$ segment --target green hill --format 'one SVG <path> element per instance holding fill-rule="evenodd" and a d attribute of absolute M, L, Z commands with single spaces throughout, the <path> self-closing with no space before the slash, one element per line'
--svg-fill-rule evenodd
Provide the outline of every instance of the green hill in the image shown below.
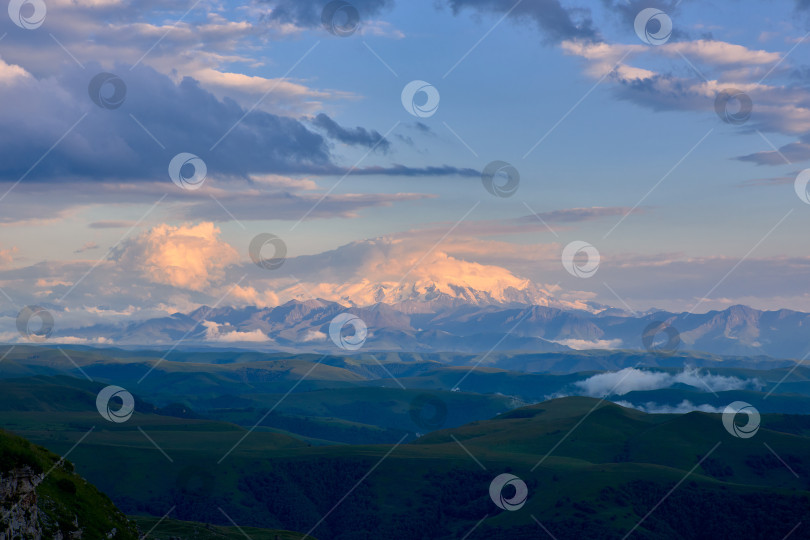
<path fill-rule="evenodd" d="M 106 492 L 126 514 L 161 517 L 172 508 L 171 518 L 231 527 L 222 510 L 242 527 L 307 531 L 321 539 L 432 539 L 535 538 L 544 535 L 535 518 L 558 539 L 621 538 L 633 529 L 632 538 L 781 538 L 799 523 L 810 523 L 810 441 L 788 416 L 764 414 L 760 431 L 751 439 L 736 439 L 726 432 L 718 414 L 652 415 L 589 398 L 563 398 L 513 410 L 491 418 L 431 433 L 403 445 L 309 446 L 296 438 L 211 420 L 165 416 L 146 407 L 122 425 L 104 421 L 71 386 L 60 410 L 0 412 L 0 422 L 57 452 L 67 452 L 92 426 L 96 429 L 70 454 L 79 472 Z M 514 512 L 500 510 L 488 496 L 491 480 L 506 471 L 527 483 L 529 496 L 524 508 Z M 319 399 L 304 403 L 309 392 L 297 398 L 310 409 L 319 407 Z M 466 402 L 449 403 L 449 407 L 464 407 Z M 409 411 L 404 406 L 398 413 L 407 418 Z M 14 399 L 26 399 L 17 388 Z"/>
<path fill-rule="evenodd" d="M 135 526 L 113 504 L 109 498 L 74 472 L 72 462 L 62 460 L 59 456 L 16 435 L 0 430 L 0 477 L 2 481 L 2 517 L 0 521 L 5 532 L 15 538 L 24 538 L 22 532 L 36 530 L 46 538 L 53 538 L 60 533 L 67 538 L 76 533 L 85 538 L 110 538 L 126 540 L 139 538 Z"/>

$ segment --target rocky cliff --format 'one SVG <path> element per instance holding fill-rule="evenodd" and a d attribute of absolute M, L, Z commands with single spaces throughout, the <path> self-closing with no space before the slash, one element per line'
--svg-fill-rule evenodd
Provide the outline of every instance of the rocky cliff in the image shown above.
<path fill-rule="evenodd" d="M 107 497 L 75 473 L 71 463 L 48 451 L 22 438 L 0 430 L 0 540 L 38 540 L 42 539 L 65 540 L 89 539 L 134 540 L 138 537 L 135 527 L 112 503 Z"/>

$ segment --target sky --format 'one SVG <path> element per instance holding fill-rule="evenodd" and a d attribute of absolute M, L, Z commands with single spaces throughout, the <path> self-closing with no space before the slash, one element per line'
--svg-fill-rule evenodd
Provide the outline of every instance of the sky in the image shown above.
<path fill-rule="evenodd" d="M 77 324 L 148 317 L 208 305 L 271 305 L 371 283 L 455 278 L 481 288 L 532 284 L 573 305 L 589 301 L 637 312 L 653 308 L 702 312 L 741 303 L 758 308 L 810 310 L 807 191 L 796 180 L 810 165 L 810 3 L 804 0 L 762 2 L 491 0 L 218 1 L 12 0 L 0 20 L 0 321 L 9 327 L 23 305 L 40 304 Z M 278 238 L 257 252 L 250 244 L 260 234 Z"/>

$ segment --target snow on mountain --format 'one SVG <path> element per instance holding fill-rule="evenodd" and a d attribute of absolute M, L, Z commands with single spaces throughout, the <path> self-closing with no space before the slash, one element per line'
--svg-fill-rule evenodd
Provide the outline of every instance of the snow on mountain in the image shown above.
<path fill-rule="evenodd" d="M 481 264 L 460 259 L 438 250 L 421 255 L 417 252 L 401 250 L 397 242 L 384 239 L 376 239 L 346 245 L 326 255 L 313 256 L 304 261 L 309 268 L 321 268 L 322 261 L 331 264 L 329 274 L 339 273 L 339 264 L 336 273 L 335 263 L 344 262 L 348 252 L 352 260 L 352 270 L 344 273 L 344 281 L 337 282 L 321 272 L 285 288 L 278 293 L 279 298 L 300 300 L 319 298 L 355 307 L 384 303 L 408 313 L 425 313 L 466 305 L 480 306 L 521 304 L 596 312 L 602 309 L 583 300 L 560 300 L 553 295 L 554 287 L 541 285 L 519 276 L 500 266 Z"/>

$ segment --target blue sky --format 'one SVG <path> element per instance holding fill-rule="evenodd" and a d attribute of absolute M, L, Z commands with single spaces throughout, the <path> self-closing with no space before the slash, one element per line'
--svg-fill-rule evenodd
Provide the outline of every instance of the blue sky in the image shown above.
<path fill-rule="evenodd" d="M 347 38 L 331 35 L 319 24 L 323 2 L 146 2 L 45 0 L 48 14 L 40 28 L 26 30 L 5 19 L 0 24 L 0 85 L 4 108 L 0 203 L 0 284 L 16 304 L 38 302 L 126 311 L 186 309 L 216 299 L 251 266 L 246 247 L 256 234 L 269 231 L 285 239 L 290 260 L 308 255 L 327 264 L 352 241 L 376 251 L 379 238 L 405 246 L 403 268 L 428 253 L 500 268 L 554 289 L 561 297 L 634 308 L 709 309 L 740 302 L 764 308 L 808 309 L 806 239 L 810 210 L 794 193 L 793 178 L 810 163 L 810 75 L 807 37 L 810 14 L 799 2 L 558 2 L 554 0 L 356 0 L 362 27 Z M 169 160 L 180 151 L 196 154 L 209 166 L 206 184 L 198 191 L 179 190 L 166 175 Z M 597 275 L 587 280 L 570 276 L 559 261 L 563 246 L 577 239 L 595 245 L 603 258 Z M 124 80 L 128 93 L 122 107 L 105 111 L 87 98 L 87 82 L 98 72 L 110 72 Z M 476 174 L 494 160 L 509 162 L 520 172 L 520 186 L 513 198 L 492 197 Z M 431 83 L 442 96 L 436 114 L 420 120 L 402 107 L 400 91 L 413 79 Z M 647 7 L 657 7 L 673 21 L 673 36 L 661 46 L 645 45 L 634 31 L 633 18 Z M 717 92 L 737 87 L 753 99 L 751 118 L 741 126 L 723 123 L 713 109 Z M 283 273 L 253 277 L 239 302 L 282 300 L 291 278 Z M 374 267 L 334 270 L 332 280 L 379 279 Z M 197 282 L 155 276 L 166 263 L 190 269 Z M 321 275 L 295 277 L 314 286 L 329 282 Z M 140 292 L 105 294 L 136 282 Z"/>

